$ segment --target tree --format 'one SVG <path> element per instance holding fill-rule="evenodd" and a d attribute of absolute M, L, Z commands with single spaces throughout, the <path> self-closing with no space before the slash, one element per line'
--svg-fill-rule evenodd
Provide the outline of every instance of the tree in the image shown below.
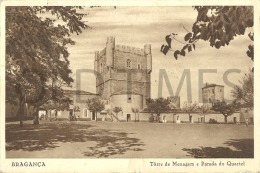
<path fill-rule="evenodd" d="M 234 97 L 236 102 L 241 103 L 242 106 L 252 108 L 254 107 L 254 74 L 251 70 L 248 74 L 245 74 L 242 81 L 239 81 L 242 86 L 240 86 L 236 85 L 231 92 L 232 92 L 232 96 Z"/>
<path fill-rule="evenodd" d="M 122 108 L 120 107 L 114 107 L 113 110 L 113 112 L 115 112 L 117 120 L 118 120 L 118 113 L 122 111 Z"/>
<path fill-rule="evenodd" d="M 253 6 L 197 6 L 193 8 L 198 12 L 196 20 L 193 24 L 191 31 L 187 30 L 184 26 L 184 29 L 188 32 L 184 37 L 184 41 L 181 41 L 176 38 L 177 34 L 173 33 L 166 36 L 165 39 L 167 44 L 161 46 L 161 52 L 166 55 L 169 50 L 173 50 L 172 45 L 172 41 L 178 41 L 184 45 L 181 50 L 178 50 L 174 51 L 174 57 L 177 61 L 178 55 L 185 56 L 187 52 L 191 52 L 189 51 L 195 50 L 195 45 L 199 40 L 203 40 L 209 42 L 210 46 L 214 47 L 218 49 L 221 47 L 227 46 L 235 37 L 240 35 L 244 35 L 247 28 L 251 28 L 254 24 L 253 16 Z M 246 54 L 250 57 L 253 62 L 254 59 L 254 44 L 249 44 Z M 250 32 L 248 35 L 251 40 L 254 41 L 254 33 Z"/>
<path fill-rule="evenodd" d="M 203 105 L 198 107 L 199 114 L 204 117 L 204 123 L 205 121 L 205 115 L 209 113 L 211 109 L 208 104 L 203 104 Z"/>
<path fill-rule="evenodd" d="M 189 118 L 189 122 L 192 122 L 192 117 L 191 113 L 193 113 L 198 109 L 198 105 L 195 101 L 194 103 L 190 102 L 184 102 L 182 109 L 183 110 L 188 114 Z"/>
<path fill-rule="evenodd" d="M 146 100 L 146 104 L 148 109 L 151 113 L 155 113 L 156 114 L 158 119 L 156 120 L 159 121 L 160 119 L 160 114 L 164 112 L 168 112 L 171 108 L 170 107 L 170 101 L 171 100 L 162 98 L 152 99 L 150 98 Z"/>
<path fill-rule="evenodd" d="M 232 115 L 235 111 L 236 108 L 235 107 L 233 104 L 228 104 L 224 101 L 220 102 L 217 102 L 213 104 L 212 109 L 213 110 L 220 113 L 224 116 L 225 123 L 227 123 L 227 117 Z"/>
<path fill-rule="evenodd" d="M 131 108 L 133 113 L 135 114 L 135 123 L 136 121 L 136 114 L 140 115 L 139 114 L 140 111 L 139 108 Z M 138 119 L 139 121 L 139 117 L 138 115 Z"/>
<path fill-rule="evenodd" d="M 95 113 L 95 119 L 97 122 L 97 113 L 99 113 L 105 109 L 105 104 L 100 100 L 92 99 L 92 100 L 90 99 L 88 100 L 87 101 L 87 107 L 89 111 L 90 109 L 90 111 Z"/>
<path fill-rule="evenodd" d="M 14 104 L 19 103 L 19 109 L 18 113 L 20 117 L 20 124 L 22 125 L 22 111 L 25 102 L 29 102 L 34 106 L 38 107 L 51 99 L 55 101 L 59 101 L 56 93 L 60 90 L 62 85 L 68 86 L 74 81 L 70 76 L 71 72 L 69 68 L 69 53 L 67 49 L 67 44 L 75 45 L 74 41 L 70 39 L 70 34 L 74 32 L 78 34 L 82 32 L 82 29 L 89 28 L 82 20 L 83 14 L 76 11 L 82 7 L 69 7 L 49 6 L 45 7 L 41 6 L 24 6 L 18 7 L 14 6 L 10 6 L 6 8 L 6 88 L 9 88 L 6 92 L 6 102 Z M 51 15 L 63 21 L 64 24 L 59 24 L 55 23 L 55 20 L 51 19 Z M 43 18 L 40 14 L 44 13 L 48 13 L 50 17 Z"/>

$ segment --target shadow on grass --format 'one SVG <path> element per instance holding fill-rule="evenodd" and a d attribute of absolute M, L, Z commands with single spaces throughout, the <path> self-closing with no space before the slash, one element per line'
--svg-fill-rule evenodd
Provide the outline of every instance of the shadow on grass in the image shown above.
<path fill-rule="evenodd" d="M 181 149 L 189 154 L 188 156 L 191 156 L 195 158 L 254 158 L 254 140 L 252 139 L 231 139 L 223 143 L 229 147 L 217 147 L 216 148 L 208 147 L 192 148 L 190 149 L 186 148 Z M 232 150 L 230 147 L 234 147 L 236 149 Z"/>
<path fill-rule="evenodd" d="M 144 145 L 139 139 L 135 138 L 128 137 L 129 133 L 115 131 L 111 131 L 106 129 L 95 128 L 93 125 L 81 124 L 70 122 L 57 122 L 53 123 L 49 123 L 43 124 L 37 126 L 33 125 L 25 125 L 22 128 L 14 124 L 6 125 L 6 151 L 14 150 L 35 151 L 39 151 L 49 149 L 53 149 L 60 146 L 56 143 L 61 142 L 95 142 L 95 147 L 89 147 L 89 150 L 83 153 L 85 156 L 92 157 L 109 157 L 110 155 L 123 154 L 127 151 L 143 151 L 138 147 Z"/>

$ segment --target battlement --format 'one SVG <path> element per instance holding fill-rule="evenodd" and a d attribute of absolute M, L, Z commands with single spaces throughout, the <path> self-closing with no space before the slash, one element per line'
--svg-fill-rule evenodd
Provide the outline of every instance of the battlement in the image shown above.
<path fill-rule="evenodd" d="M 128 53 L 133 54 L 144 55 L 144 49 L 134 47 L 123 45 L 116 45 L 115 47 L 115 51 L 119 51 Z"/>
<path fill-rule="evenodd" d="M 152 53 L 150 44 L 146 44 L 142 47 L 139 48 L 125 45 L 115 45 L 115 37 L 108 37 L 106 41 L 106 45 L 102 50 L 95 52 L 95 56 L 94 67 L 96 72 L 97 70 L 104 80 L 102 82 L 98 77 L 96 80 L 96 85 L 97 93 L 103 98 L 108 99 L 115 93 L 122 90 L 127 90 L 128 82 L 132 82 L 132 91 L 128 92 L 132 94 L 137 93 L 143 97 L 139 99 L 137 107 L 141 107 L 146 104 L 146 99 L 150 97 L 151 87 L 150 80 L 151 82 L 152 60 Z M 139 71 L 143 73 L 134 73 L 130 78 L 124 73 L 119 72 L 122 69 L 128 70 L 131 69 Z M 118 105 L 123 104 L 123 106 L 126 100 L 118 100 Z M 114 102 L 110 101 L 115 105 L 116 100 Z M 136 99 L 133 99 L 135 105 Z M 141 71 L 144 70 L 144 72 Z M 123 112 L 126 113 L 126 111 Z"/>
<path fill-rule="evenodd" d="M 105 48 L 99 52 L 99 56 L 102 56 L 106 54 L 106 48 Z"/>
<path fill-rule="evenodd" d="M 96 62 L 99 58 L 99 51 L 95 51 L 95 60 Z"/>
<path fill-rule="evenodd" d="M 107 42 L 115 42 L 115 38 L 113 37 L 107 37 Z"/>
<path fill-rule="evenodd" d="M 102 49 L 104 50 L 99 51 L 95 51 L 95 59 L 97 62 L 100 58 L 102 56 L 106 54 L 106 48 Z"/>

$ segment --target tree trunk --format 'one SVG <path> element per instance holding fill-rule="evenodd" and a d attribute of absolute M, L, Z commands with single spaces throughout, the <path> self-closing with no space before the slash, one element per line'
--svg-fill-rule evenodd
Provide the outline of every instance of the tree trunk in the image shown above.
<path fill-rule="evenodd" d="M 39 114 L 38 116 L 39 112 L 39 108 L 37 106 L 36 111 L 35 113 L 34 111 L 34 125 L 39 125 Z"/>
<path fill-rule="evenodd" d="M 52 109 L 50 109 L 50 113 L 49 116 L 50 114 L 49 119 L 51 122 L 52 114 Z M 72 116 L 74 113 L 73 111 L 73 113 Z"/>
<path fill-rule="evenodd" d="M 225 123 L 227 123 L 227 116 L 224 116 Z"/>
<path fill-rule="evenodd" d="M 18 109 L 17 114 L 19 114 L 17 117 L 19 116 L 20 126 L 21 128 L 23 125 L 23 121 L 24 107 L 24 100 L 22 96 L 20 96 L 19 104 L 19 108 Z"/>
<path fill-rule="evenodd" d="M 58 120 L 57 119 L 57 105 L 55 101 L 54 105 L 55 105 L 54 117 L 54 121 Z"/>
<path fill-rule="evenodd" d="M 118 121 L 118 116 L 116 112 L 116 121 Z"/>
<path fill-rule="evenodd" d="M 160 122 L 160 114 L 157 114 L 157 122 Z"/>

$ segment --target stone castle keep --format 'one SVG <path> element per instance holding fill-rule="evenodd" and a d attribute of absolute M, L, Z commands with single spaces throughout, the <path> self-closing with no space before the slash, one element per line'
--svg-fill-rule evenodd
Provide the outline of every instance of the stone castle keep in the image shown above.
<path fill-rule="evenodd" d="M 211 106 L 215 103 L 219 101 L 224 101 L 224 86 L 215 84 L 206 84 L 205 87 L 202 88 L 202 95 L 203 103 L 205 103 L 209 105 L 210 106 Z"/>
<path fill-rule="evenodd" d="M 115 37 L 108 37 L 107 40 L 106 46 L 103 50 L 95 52 L 95 58 L 94 65 L 95 70 L 101 74 L 97 75 L 96 82 L 96 92 L 103 100 L 107 100 L 112 110 L 115 107 L 121 107 L 123 110 L 123 117 L 128 119 L 133 113 L 131 109 L 134 108 L 139 108 L 139 110 L 143 109 L 145 105 L 147 98 L 150 98 L 151 86 L 152 58 L 151 49 L 151 45 L 149 44 L 144 45 L 144 49 L 136 48 L 127 46 L 119 45 L 115 45 Z"/>

